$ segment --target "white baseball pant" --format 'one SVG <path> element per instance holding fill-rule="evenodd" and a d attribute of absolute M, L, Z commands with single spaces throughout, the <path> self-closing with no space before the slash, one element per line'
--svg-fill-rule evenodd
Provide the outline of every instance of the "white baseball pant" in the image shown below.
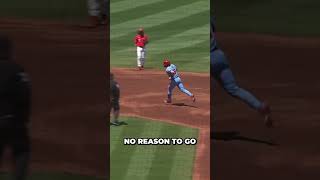
<path fill-rule="evenodd" d="M 146 57 L 146 48 L 144 48 L 137 46 L 137 66 L 140 67 L 144 66 Z"/>

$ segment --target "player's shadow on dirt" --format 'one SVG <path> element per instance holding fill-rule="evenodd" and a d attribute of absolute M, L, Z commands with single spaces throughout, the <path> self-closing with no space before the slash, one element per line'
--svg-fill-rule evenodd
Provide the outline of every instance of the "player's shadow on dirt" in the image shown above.
<path fill-rule="evenodd" d="M 187 107 L 198 108 L 197 106 L 185 104 L 186 103 L 173 103 L 170 105 L 177 106 L 183 106 Z"/>
<path fill-rule="evenodd" d="M 275 143 L 270 141 L 262 140 L 254 138 L 247 137 L 240 135 L 240 132 L 234 131 L 226 131 L 222 132 L 212 132 L 211 135 L 211 140 L 215 140 L 230 141 L 236 140 L 240 141 L 244 141 L 248 142 L 264 144 L 271 146 L 275 146 L 279 145 Z"/>

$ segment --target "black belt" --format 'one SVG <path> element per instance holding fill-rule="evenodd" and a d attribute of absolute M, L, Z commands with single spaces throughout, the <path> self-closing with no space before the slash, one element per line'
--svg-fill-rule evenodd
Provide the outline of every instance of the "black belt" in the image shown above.
<path fill-rule="evenodd" d="M 137 46 L 143 48 L 145 47 L 143 46 Z"/>

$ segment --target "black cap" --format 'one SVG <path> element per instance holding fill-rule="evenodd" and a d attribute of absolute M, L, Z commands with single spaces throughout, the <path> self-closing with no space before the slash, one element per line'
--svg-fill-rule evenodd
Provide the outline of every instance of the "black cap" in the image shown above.
<path fill-rule="evenodd" d="M 11 58 L 12 44 L 9 38 L 5 36 L 1 36 L 0 34 L 0 60 L 10 60 Z"/>

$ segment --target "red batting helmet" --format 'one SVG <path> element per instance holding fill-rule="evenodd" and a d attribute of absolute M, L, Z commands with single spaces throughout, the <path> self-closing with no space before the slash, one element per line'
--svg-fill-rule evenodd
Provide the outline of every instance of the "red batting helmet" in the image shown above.
<path fill-rule="evenodd" d="M 170 59 L 164 59 L 163 64 L 164 67 L 167 67 L 171 65 L 170 61 L 168 60 Z"/>

